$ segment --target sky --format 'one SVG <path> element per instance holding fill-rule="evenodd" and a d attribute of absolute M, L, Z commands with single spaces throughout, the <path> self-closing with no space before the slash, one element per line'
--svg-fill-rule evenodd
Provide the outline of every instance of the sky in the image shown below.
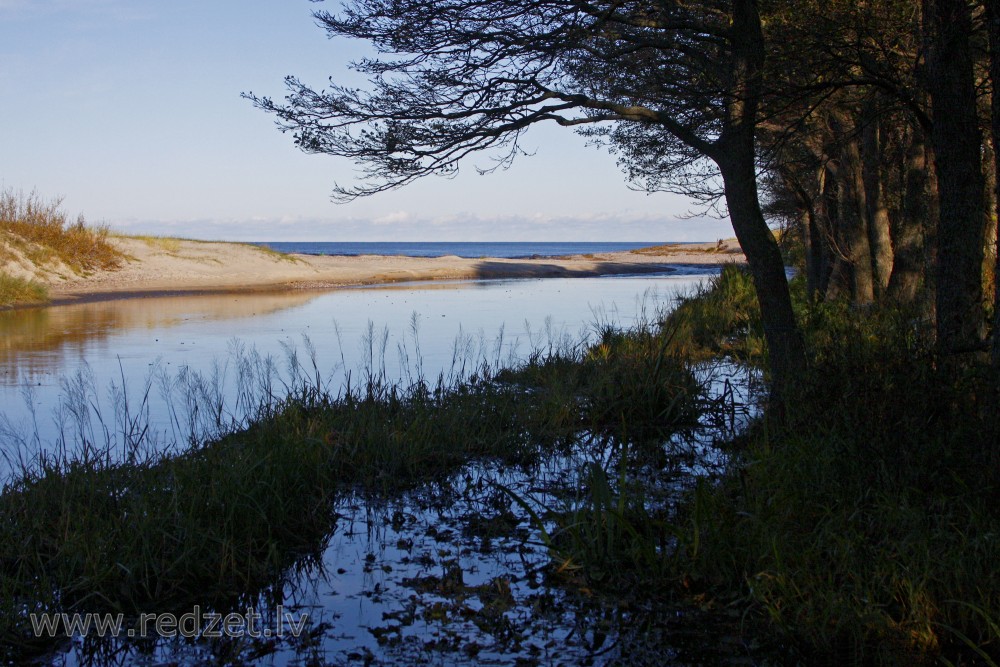
<path fill-rule="evenodd" d="M 429 177 L 398 190 L 338 205 L 329 199 L 334 183 L 352 183 L 357 168 L 343 158 L 302 154 L 275 126 L 274 119 L 240 97 L 244 91 L 281 100 L 285 96 L 284 77 L 291 74 L 320 89 L 330 80 L 355 86 L 363 82 L 348 64 L 366 51 L 363 44 L 327 37 L 310 15 L 319 8 L 335 11 L 339 3 L 297 0 L 0 0 L 0 190 L 36 192 L 46 200 L 61 198 L 66 212 L 126 233 L 172 235 L 203 239 L 289 241 L 704 241 L 733 236 L 729 221 L 700 215 L 696 204 L 676 195 L 630 191 L 613 157 L 564 127 L 535 127 L 525 136 L 524 147 L 534 154 L 520 159 L 507 171 L 480 176 L 474 167 L 491 165 L 487 154 L 466 161 L 455 179 Z"/>

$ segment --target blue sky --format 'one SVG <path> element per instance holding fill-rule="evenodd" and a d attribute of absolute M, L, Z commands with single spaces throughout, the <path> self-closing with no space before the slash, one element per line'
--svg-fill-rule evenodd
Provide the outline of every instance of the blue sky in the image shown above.
<path fill-rule="evenodd" d="M 347 160 L 301 154 L 270 118 L 239 97 L 242 91 L 283 98 L 283 78 L 290 73 L 319 88 L 331 77 L 339 83 L 359 83 L 346 66 L 364 45 L 329 40 L 310 15 L 319 6 L 306 0 L 0 0 L 0 189 L 35 190 L 45 198 L 62 197 L 65 210 L 122 231 L 233 240 L 352 240 L 391 241 L 588 240 L 657 241 L 712 240 L 732 235 L 730 223 L 709 218 L 684 219 L 694 206 L 679 196 L 631 192 L 611 156 L 562 127 L 533 128 L 524 146 L 535 153 L 504 172 L 480 177 L 473 167 L 490 163 L 486 155 L 470 161 L 455 179 L 429 178 L 397 191 L 345 204 L 333 204 L 329 197 L 334 182 L 350 182 L 355 169 Z"/>

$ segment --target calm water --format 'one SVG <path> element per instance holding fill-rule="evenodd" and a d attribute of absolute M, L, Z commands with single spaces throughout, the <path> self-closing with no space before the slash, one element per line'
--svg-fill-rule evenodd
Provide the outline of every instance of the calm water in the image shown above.
<path fill-rule="evenodd" d="M 527 354 L 532 348 L 568 338 L 578 340 L 601 321 L 630 326 L 643 314 L 668 305 L 677 293 L 690 292 L 712 269 L 690 269 L 660 276 L 427 283 L 318 292 L 170 297 L 116 301 L 0 312 L 0 447 L 7 456 L 49 447 L 62 437 L 102 442 L 106 432 L 123 437 L 122 420 L 143 410 L 159 440 L 189 440 L 191 422 L 171 411 L 166 395 L 187 390 L 182 386 L 167 386 L 180 375 L 219 379 L 232 399 L 240 358 L 250 354 L 271 359 L 286 379 L 290 353 L 315 376 L 309 350 L 315 349 L 316 368 L 326 385 L 336 392 L 349 376 L 355 382 L 371 367 L 393 380 L 411 381 L 418 373 L 432 380 L 458 363 L 474 364 L 484 356 L 503 361 Z M 73 403 L 82 400 L 101 414 L 84 416 Z"/>
<path fill-rule="evenodd" d="M 581 339 L 601 323 L 615 322 L 627 327 L 694 289 L 712 270 L 699 274 L 627 277 L 439 283 L 315 292 L 141 299 L 0 313 L 0 396 L 8 416 L 3 451 L 49 447 L 62 431 L 70 441 L 81 427 L 66 395 L 75 396 L 107 413 L 91 431 L 122 429 L 108 416 L 123 412 L 119 389 L 124 382 L 133 414 L 143 411 L 168 442 L 171 435 L 184 435 L 160 396 L 182 385 L 169 383 L 185 373 L 237 377 L 238 358 L 254 352 L 271 357 L 287 379 L 287 360 L 294 353 L 311 373 L 308 348 L 313 348 L 319 371 L 332 388 L 372 367 L 405 382 L 420 372 L 431 379 L 464 360 L 521 358 L 532 349 Z M 497 483 L 549 506 L 563 501 L 540 489 L 567 485 L 589 455 L 580 451 L 578 460 L 553 460 L 541 469 L 518 471 L 470 465 L 447 484 L 433 485 L 393 502 L 374 506 L 347 496 L 339 502 L 337 528 L 315 563 L 303 565 L 274 600 L 260 602 L 257 611 L 267 619 L 279 604 L 297 619 L 308 615 L 308 638 L 244 644 L 163 641 L 142 650 L 128 645 L 105 660 L 95 659 L 75 640 L 52 658 L 53 664 L 203 664 L 235 650 L 240 660 L 255 664 L 661 664 L 706 658 L 705 645 L 683 648 L 667 637 L 677 614 L 614 609 L 549 585 L 544 578 L 549 556 L 530 517 L 498 490 Z M 146 406 L 141 408 L 146 380 L 155 371 L 162 379 L 152 384 Z M 481 526 L 494 521 L 508 527 L 496 535 L 483 534 Z M 40 437 L 26 444 L 24 434 L 36 428 Z"/>
<path fill-rule="evenodd" d="M 438 257 L 448 255 L 470 258 L 491 257 L 507 258 L 548 257 L 593 253 L 623 251 L 658 245 L 664 242 L 276 242 L 267 241 L 258 243 L 279 251 L 320 255 L 360 255 L 364 254 L 413 256 L 420 257 Z"/>

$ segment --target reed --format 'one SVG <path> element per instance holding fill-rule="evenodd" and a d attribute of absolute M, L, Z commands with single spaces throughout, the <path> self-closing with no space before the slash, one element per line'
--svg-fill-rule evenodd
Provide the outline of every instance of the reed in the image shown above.
<path fill-rule="evenodd" d="M 726 356 L 764 365 L 766 351 L 756 294 L 751 278 L 746 269 L 733 265 L 723 266 L 720 274 L 709 281 L 692 295 L 680 299 L 676 307 L 666 317 L 665 326 L 673 332 L 671 343 L 675 352 L 691 359 L 709 359 L 721 356 Z"/>

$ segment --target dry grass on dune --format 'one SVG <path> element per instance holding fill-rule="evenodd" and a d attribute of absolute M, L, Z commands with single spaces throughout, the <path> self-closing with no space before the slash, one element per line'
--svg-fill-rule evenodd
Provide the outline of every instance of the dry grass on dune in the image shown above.
<path fill-rule="evenodd" d="M 81 215 L 74 223 L 69 221 L 65 212 L 61 210 L 61 200 L 44 201 L 37 193 L 26 194 L 9 190 L 0 193 L 0 261 L 6 263 L 19 256 L 38 266 L 59 262 L 79 273 L 119 267 L 123 257 L 108 240 L 108 230 L 103 227 L 88 227 Z"/>

